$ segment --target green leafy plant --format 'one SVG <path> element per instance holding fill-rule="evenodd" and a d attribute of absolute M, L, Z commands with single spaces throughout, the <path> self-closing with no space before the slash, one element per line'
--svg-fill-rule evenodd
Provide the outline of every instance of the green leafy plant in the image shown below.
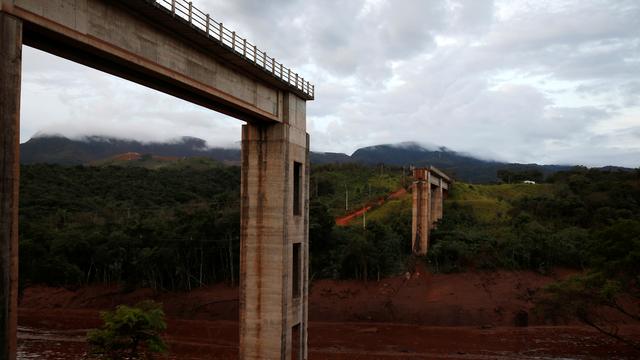
<path fill-rule="evenodd" d="M 547 286 L 536 302 L 536 311 L 547 319 L 554 321 L 576 319 L 640 351 L 640 342 L 620 332 L 618 326 L 620 322 L 611 318 L 612 314 L 624 319 L 624 323 L 636 324 L 640 323 L 640 261 L 640 221 L 621 220 L 596 233 L 589 250 L 591 262 L 589 271 Z"/>
<path fill-rule="evenodd" d="M 167 346 L 160 335 L 167 327 L 161 305 L 152 301 L 143 301 L 132 307 L 121 305 L 114 310 L 100 313 L 105 324 L 99 329 L 91 330 L 87 335 L 87 340 L 90 346 L 92 357 L 100 359 L 149 359 L 152 353 L 163 353 L 167 351 Z"/>

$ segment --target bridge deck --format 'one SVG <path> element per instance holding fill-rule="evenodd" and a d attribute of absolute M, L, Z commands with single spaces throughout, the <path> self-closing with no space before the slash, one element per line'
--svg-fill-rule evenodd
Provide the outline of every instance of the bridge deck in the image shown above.
<path fill-rule="evenodd" d="M 307 358 L 308 248 L 309 138 L 306 132 L 306 101 L 313 98 L 313 86 L 303 79 L 183 0 L 0 0 L 0 110 L 0 153 L 0 248 L 0 340 L 6 347 L 0 347 L 0 359 L 15 359 L 16 350 L 18 259 L 18 211 L 21 50 L 25 44 L 141 84 L 245 121 L 242 133 L 242 151 L 240 251 L 240 359 L 266 358 L 275 359 L 287 358 L 294 350 L 298 359 Z"/>
<path fill-rule="evenodd" d="M 315 90 L 313 85 L 298 74 L 277 61 L 256 46 L 215 20 L 208 14 L 198 9 L 186 0 L 146 0 L 140 1 L 118 0 L 157 23 L 161 24 L 172 31 L 186 37 L 190 40 L 208 48 L 226 61 L 242 67 L 244 71 L 249 71 L 261 79 L 291 92 L 306 100 L 313 100 Z"/>
<path fill-rule="evenodd" d="M 23 40 L 25 44 L 141 84 L 248 122 L 284 122 L 284 94 L 292 93 L 301 101 L 313 99 L 314 87 L 300 76 L 288 69 L 247 41 L 226 28 L 183 0 L 17 0 L 0 0 L 1 11 L 12 15 L 24 21 Z M 185 19 L 184 10 L 186 5 L 188 10 Z"/>

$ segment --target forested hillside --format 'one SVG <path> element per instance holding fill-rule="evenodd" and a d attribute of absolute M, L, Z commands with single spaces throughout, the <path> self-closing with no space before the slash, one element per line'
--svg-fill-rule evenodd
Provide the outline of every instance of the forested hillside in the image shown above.
<path fill-rule="evenodd" d="M 628 224 L 630 229 L 635 228 L 630 224 L 640 221 L 640 172 L 604 171 L 576 168 L 571 171 L 557 173 L 548 178 L 548 183 L 535 185 L 525 184 L 483 185 L 456 184 L 449 200 L 445 205 L 445 216 L 432 238 L 429 260 L 436 271 L 459 271 L 471 268 L 492 269 L 496 268 L 525 269 L 547 271 L 557 266 L 587 268 L 597 256 L 590 251 L 601 241 L 600 234 L 622 223 Z"/>
<path fill-rule="evenodd" d="M 71 139 L 59 136 L 37 136 L 20 145 L 21 157 L 21 163 L 28 164 L 45 163 L 67 165 L 81 165 L 103 160 L 124 153 L 133 152 L 158 156 L 182 158 L 187 157 L 208 157 L 221 162 L 238 165 L 240 160 L 240 148 L 210 148 L 204 140 L 192 137 L 182 137 L 169 142 L 154 142 L 144 143 L 140 141 L 97 136 L 87 136 L 81 139 Z"/>
<path fill-rule="evenodd" d="M 348 163 L 349 164 L 333 164 L 317 165 L 312 167 L 312 176 L 310 186 L 310 197 L 312 201 L 317 201 L 325 205 L 334 217 L 340 216 L 349 211 L 359 208 L 373 200 L 383 198 L 392 192 L 402 187 L 409 186 L 413 180 L 411 173 L 408 168 L 392 167 L 381 165 L 374 166 Z"/>
<path fill-rule="evenodd" d="M 74 285 L 96 282 L 122 282 L 130 286 L 149 286 L 162 289 L 187 289 L 206 283 L 221 281 L 233 281 L 237 280 L 239 236 L 239 181 L 240 171 L 238 167 L 211 167 L 205 170 L 190 168 L 149 170 L 144 168 L 106 167 L 67 167 L 56 165 L 31 165 L 22 167 L 20 210 L 20 268 L 21 284 L 38 283 Z"/>
<path fill-rule="evenodd" d="M 472 270 L 493 270 L 498 269 L 531 270 L 545 273 L 561 267 L 583 270 L 603 262 L 629 262 L 631 258 L 640 257 L 640 233 L 636 233 L 640 223 L 640 172 L 590 170 L 579 167 L 550 176 L 544 184 L 530 184 L 475 185 L 455 182 L 445 204 L 444 217 L 432 233 L 427 263 L 434 272 L 456 272 Z M 379 246 L 374 240 L 368 241 L 368 235 L 380 229 L 388 237 L 385 246 L 392 246 L 388 258 L 402 262 L 410 248 L 411 200 L 409 195 L 403 198 L 391 201 L 367 214 L 367 229 L 362 229 L 362 223 L 358 222 L 346 229 L 338 229 L 339 235 L 323 237 L 339 240 L 348 239 L 346 248 L 338 251 L 336 246 L 332 246 L 338 258 L 356 246 L 363 250 L 351 266 L 360 268 L 354 274 L 362 274 L 378 267 L 379 260 L 376 256 Z M 605 250 L 602 244 L 608 244 Z"/>
<path fill-rule="evenodd" d="M 20 146 L 22 164 L 46 163 L 68 165 L 106 164 L 123 165 L 123 161 L 114 161 L 129 153 L 135 153 L 139 156 L 154 157 L 158 160 L 193 158 L 208 158 L 230 165 L 240 165 L 240 147 L 231 148 L 211 147 L 202 139 L 191 137 L 184 137 L 164 142 L 147 142 L 98 136 L 87 136 L 77 139 L 71 139 L 59 136 L 43 135 L 31 139 Z M 435 166 L 453 176 L 460 181 L 476 183 L 494 183 L 499 180 L 506 182 L 510 179 L 499 176 L 498 171 L 539 173 L 543 177 L 562 170 L 569 170 L 571 166 L 508 163 L 477 158 L 471 154 L 460 153 L 444 147 L 425 147 L 416 143 L 406 143 L 375 145 L 358 149 L 351 155 L 329 152 L 310 152 L 310 160 L 313 165 L 334 164 L 357 164 L 374 167 L 383 164 L 388 167 Z"/>
<path fill-rule="evenodd" d="M 240 168 L 219 165 L 207 159 L 193 159 L 167 163 L 144 157 L 136 161 L 118 162 L 121 166 L 104 166 L 98 167 L 47 165 L 22 165 L 20 213 L 21 284 L 42 283 L 57 285 L 77 285 L 98 282 L 121 282 L 129 287 L 146 286 L 161 289 L 188 289 L 205 284 L 223 281 L 237 283 L 239 238 L 239 206 Z M 349 207 L 355 208 L 395 190 L 401 185 L 402 169 L 387 169 L 350 164 L 320 166 L 313 169 L 311 184 L 311 241 L 314 269 L 318 275 L 336 277 L 355 277 L 357 273 L 350 260 L 369 251 L 334 230 L 334 216 L 344 213 L 346 188 L 350 193 Z M 383 245 L 396 240 L 384 232 L 375 239 Z"/>
<path fill-rule="evenodd" d="M 21 285 L 40 283 L 71 286 L 91 283 L 118 282 L 130 288 L 144 286 L 160 289 L 186 289 L 217 282 L 236 283 L 238 278 L 240 168 L 197 162 L 153 170 L 137 167 L 68 167 L 56 165 L 30 165 L 22 167 L 20 222 Z M 588 268 L 626 263 L 626 273 L 640 270 L 640 172 L 606 172 L 579 168 L 551 176 L 545 184 L 472 185 L 456 182 L 445 205 L 445 216 L 433 233 L 427 263 L 434 272 L 505 269 L 530 269 L 541 272 L 552 271 L 555 267 Z M 343 164 L 313 167 L 311 182 L 310 225 L 311 277 L 371 279 L 402 273 L 410 267 L 411 196 L 391 201 L 367 214 L 366 229 L 360 220 L 347 227 L 335 227 L 335 217 L 345 212 L 346 190 L 350 193 L 349 206 L 352 210 L 411 182 L 402 169 Z"/>

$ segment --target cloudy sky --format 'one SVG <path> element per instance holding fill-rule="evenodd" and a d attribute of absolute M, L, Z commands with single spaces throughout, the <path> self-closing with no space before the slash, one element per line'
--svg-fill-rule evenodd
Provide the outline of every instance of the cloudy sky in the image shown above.
<path fill-rule="evenodd" d="M 486 158 L 506 161 L 598 165 L 613 164 L 640 168 L 640 2 L 636 0 L 516 1 L 442 0 L 194 0 L 195 5 L 312 81 L 316 87 L 316 100 L 308 104 L 308 118 L 313 150 L 351 153 L 360 146 L 414 141 L 431 146 L 440 146 Z M 241 122 L 174 98 L 29 48 L 23 49 L 22 142 L 39 133 L 55 133 L 73 137 L 90 134 L 119 136 L 147 141 L 165 140 L 184 135 L 205 138 L 211 146 L 238 144 Z"/>

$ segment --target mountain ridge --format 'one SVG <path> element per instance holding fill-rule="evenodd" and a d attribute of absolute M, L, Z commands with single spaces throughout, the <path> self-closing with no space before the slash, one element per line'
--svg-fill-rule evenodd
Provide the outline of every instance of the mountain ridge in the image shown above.
<path fill-rule="evenodd" d="M 21 144 L 21 164 L 48 163 L 66 165 L 91 165 L 127 153 L 147 154 L 162 157 L 188 158 L 192 157 L 209 158 L 228 165 L 240 165 L 240 149 L 235 148 L 209 147 L 204 139 L 185 136 L 172 141 L 144 143 L 140 141 L 92 135 L 77 139 L 71 139 L 57 135 L 37 136 Z M 442 146 L 426 147 L 415 142 L 406 142 L 397 144 L 381 144 L 359 148 L 350 155 L 337 152 L 310 152 L 310 159 L 313 164 L 346 163 L 358 163 L 368 165 L 384 164 L 391 166 L 435 166 L 462 181 L 480 183 L 488 183 L 497 181 L 497 170 L 525 171 L 538 170 L 546 176 L 559 171 L 571 169 L 572 165 L 546 165 L 509 163 L 480 159 L 470 155 L 454 151 Z"/>
<path fill-rule="evenodd" d="M 131 153 L 150 154 L 163 157 L 208 157 L 226 164 L 240 164 L 239 149 L 221 148 L 212 148 L 208 147 L 205 140 L 194 137 L 185 136 L 172 141 L 162 142 L 152 142 L 146 143 L 134 140 L 100 136 L 86 136 L 81 139 L 71 139 L 56 135 L 34 137 L 20 145 L 21 155 L 21 163 L 25 164 L 40 163 L 49 163 L 65 165 L 80 165 L 107 159 L 120 154 Z"/>

